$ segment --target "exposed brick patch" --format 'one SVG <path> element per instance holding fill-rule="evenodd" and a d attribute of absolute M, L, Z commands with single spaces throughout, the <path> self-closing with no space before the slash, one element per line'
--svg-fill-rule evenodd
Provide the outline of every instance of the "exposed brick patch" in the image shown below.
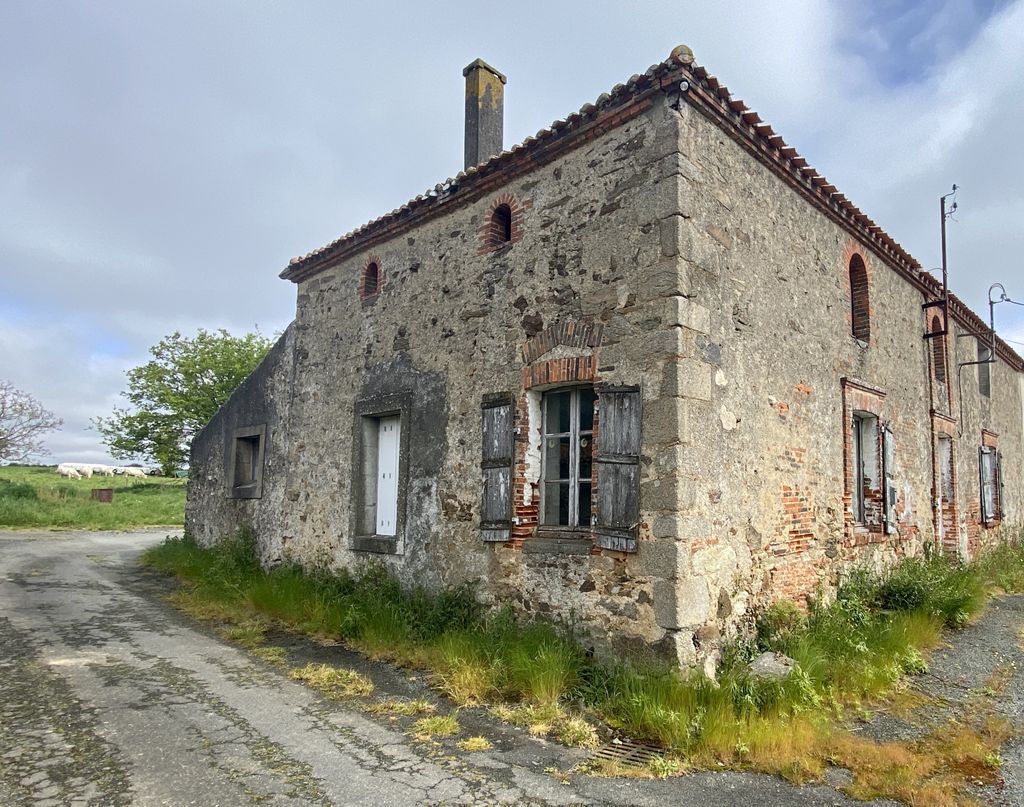
<path fill-rule="evenodd" d="M 370 254 L 365 261 L 360 272 L 358 288 L 359 299 L 365 303 L 376 299 L 380 294 L 385 282 L 384 272 L 379 257 Z"/>
<path fill-rule="evenodd" d="M 811 548 L 815 541 L 814 522 L 814 514 L 810 491 L 798 485 L 781 487 L 781 511 L 779 523 L 775 538 L 768 550 L 775 555 L 799 554 Z"/>
<path fill-rule="evenodd" d="M 816 558 L 805 558 L 793 557 L 786 559 L 770 570 L 770 587 L 774 599 L 787 599 L 805 607 L 809 597 L 814 594 L 821 580 L 823 560 Z"/>
<path fill-rule="evenodd" d="M 592 383 L 596 378 L 596 357 L 591 355 L 571 358 L 561 358 L 535 362 L 523 368 L 522 375 L 524 388 L 529 389 L 546 385 L 554 385 L 578 383 Z"/>
<path fill-rule="evenodd" d="M 955 555 L 959 553 L 959 509 L 957 503 L 958 480 L 956 456 L 957 452 L 956 435 L 958 427 L 957 422 L 953 419 L 938 413 L 932 413 L 932 468 L 933 490 L 933 515 L 935 526 L 934 541 L 941 551 L 947 554 Z M 949 440 L 949 457 L 943 457 L 940 449 L 940 435 Z M 942 483 L 944 478 L 948 480 L 946 484 Z"/>
<path fill-rule="evenodd" d="M 530 422 L 529 399 L 525 393 L 518 396 L 515 409 L 514 434 L 514 461 L 512 490 L 513 498 L 513 513 L 510 540 L 508 545 L 514 548 L 520 548 L 523 541 L 533 535 L 539 522 L 539 479 L 528 479 L 528 465 L 527 458 L 530 442 Z M 532 428 L 539 430 L 540 424 L 532 424 Z"/>
<path fill-rule="evenodd" d="M 524 233 L 526 211 L 532 209 L 533 204 L 531 199 L 520 201 L 511 193 L 503 192 L 496 196 L 490 203 L 478 229 L 479 246 L 477 254 L 482 255 L 490 253 L 521 240 Z"/>
<path fill-rule="evenodd" d="M 523 361 L 530 364 L 560 345 L 580 350 L 596 350 L 601 344 L 603 330 L 602 325 L 576 321 L 567 321 L 548 327 L 527 341 L 522 348 Z"/>

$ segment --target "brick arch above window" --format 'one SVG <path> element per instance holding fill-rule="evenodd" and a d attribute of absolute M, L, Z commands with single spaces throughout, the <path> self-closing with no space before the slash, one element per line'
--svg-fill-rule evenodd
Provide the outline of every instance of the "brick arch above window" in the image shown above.
<path fill-rule="evenodd" d="M 547 327 L 523 345 L 523 387 L 529 389 L 557 384 L 582 383 L 593 383 L 597 377 L 597 354 L 602 338 L 602 325 L 573 321 L 568 321 Z"/>
<path fill-rule="evenodd" d="M 523 237 L 526 211 L 532 208 L 532 200 L 518 200 L 513 194 L 505 192 L 492 199 L 489 203 L 478 231 L 479 243 L 478 254 L 486 254 L 501 249 L 507 245 L 518 242 Z"/>
<path fill-rule="evenodd" d="M 367 258 L 360 272 L 358 295 L 363 302 L 375 300 L 379 295 L 384 283 L 384 272 L 379 258 L 372 255 Z"/>
<path fill-rule="evenodd" d="M 523 346 L 523 358 L 525 363 L 530 363 L 561 346 L 583 350 L 593 350 L 599 347 L 602 339 L 603 329 L 600 324 L 569 320 L 548 326 L 527 341 Z"/>

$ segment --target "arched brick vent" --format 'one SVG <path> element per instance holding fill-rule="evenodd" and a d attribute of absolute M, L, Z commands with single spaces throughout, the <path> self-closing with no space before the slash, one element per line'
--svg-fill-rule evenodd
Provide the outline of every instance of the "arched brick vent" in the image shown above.
<path fill-rule="evenodd" d="M 374 258 L 370 258 L 363 268 L 360 279 L 359 288 L 359 295 L 361 300 L 367 300 L 376 297 L 380 292 L 383 282 L 383 276 L 378 259 Z"/>
<path fill-rule="evenodd" d="M 480 242 L 478 253 L 483 254 L 495 251 L 522 239 L 524 228 L 524 212 L 532 207 L 532 200 L 526 200 L 521 203 L 510 193 L 502 193 L 491 202 L 478 232 Z"/>
<path fill-rule="evenodd" d="M 865 343 L 870 341 L 870 308 L 868 274 L 863 258 L 859 254 L 855 254 L 850 258 L 849 269 L 849 274 L 851 297 L 851 319 L 852 335 L 857 339 Z"/>
<path fill-rule="evenodd" d="M 495 208 L 491 218 L 492 240 L 496 243 L 505 243 L 511 241 L 512 235 L 512 212 L 510 206 L 503 204 Z"/>
<path fill-rule="evenodd" d="M 933 370 L 936 381 L 944 383 L 946 380 L 946 363 L 945 336 L 931 336 L 933 365 Z M 943 329 L 942 322 L 939 316 L 935 314 L 931 321 L 930 332 L 935 333 Z"/>

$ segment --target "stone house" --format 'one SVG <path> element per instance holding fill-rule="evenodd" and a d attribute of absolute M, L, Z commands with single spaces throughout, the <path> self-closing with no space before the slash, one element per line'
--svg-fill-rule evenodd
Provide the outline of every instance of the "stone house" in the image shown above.
<path fill-rule="evenodd" d="M 650 647 L 683 663 L 714 663 L 717 646 L 766 602 L 827 591 L 854 564 L 882 564 L 932 548 L 966 557 L 1024 523 L 1024 362 L 907 253 L 680 47 L 666 60 L 505 152 L 500 141 L 504 77 L 480 60 L 466 68 L 466 170 L 398 209 L 289 264 L 281 276 L 297 285 L 296 318 L 267 357 L 194 441 L 186 528 L 204 543 L 251 524 L 268 564 L 285 557 L 341 567 L 377 557 L 408 581 L 434 586 L 473 581 L 484 600 L 576 623 L 599 650 Z"/>

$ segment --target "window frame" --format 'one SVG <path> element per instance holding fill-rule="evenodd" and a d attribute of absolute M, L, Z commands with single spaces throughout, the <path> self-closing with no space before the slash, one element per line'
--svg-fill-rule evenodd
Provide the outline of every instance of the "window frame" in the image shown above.
<path fill-rule="evenodd" d="M 847 269 L 850 292 L 851 334 L 861 347 L 869 347 L 871 339 L 871 326 L 870 281 L 865 260 L 860 254 L 855 252 L 849 259 Z"/>
<path fill-rule="evenodd" d="M 992 374 L 991 369 L 994 353 L 991 345 L 987 344 L 980 339 L 977 340 L 978 354 L 978 386 L 980 395 L 987 398 L 991 398 L 991 388 Z"/>
<path fill-rule="evenodd" d="M 931 336 L 932 369 L 934 380 L 941 385 L 946 385 L 948 377 L 947 358 L 947 346 L 944 334 Z M 937 333 L 943 329 L 942 320 L 936 313 L 930 320 L 930 332 Z"/>
<path fill-rule="evenodd" d="M 872 526 L 867 520 L 867 499 L 865 495 L 865 478 L 874 480 L 878 489 L 884 484 L 881 471 L 881 459 L 878 447 L 882 425 L 878 414 L 863 410 L 854 410 L 852 414 L 851 427 L 852 466 L 853 477 L 851 492 L 851 508 L 855 526 L 868 529 Z M 874 455 L 870 469 L 865 449 L 865 440 L 871 438 L 873 433 Z M 866 424 L 872 424 L 872 433 L 865 434 Z M 873 470 L 874 474 L 868 477 L 867 470 Z"/>
<path fill-rule="evenodd" d="M 986 443 L 979 447 L 979 507 L 982 525 L 986 527 L 993 527 L 998 525 L 1001 521 L 1002 499 L 1001 480 L 1001 456 L 998 450 L 997 446 Z M 991 507 L 986 499 L 986 487 L 991 491 Z"/>
<path fill-rule="evenodd" d="M 511 206 L 507 203 L 502 203 L 495 206 L 491 214 L 491 239 L 493 244 L 498 247 L 511 243 L 513 234 L 513 223 L 514 213 Z"/>
<path fill-rule="evenodd" d="M 258 499 L 262 497 L 263 477 L 266 443 L 266 424 L 238 427 L 234 431 L 228 463 L 228 496 L 237 499 Z M 238 468 L 240 444 L 252 442 L 256 441 L 255 457 L 250 452 L 252 477 L 240 482 L 238 478 Z M 247 451 L 254 452 L 251 447 Z"/>
<path fill-rule="evenodd" d="M 356 402 L 353 408 L 353 430 L 351 472 L 351 490 L 350 545 L 353 550 L 384 554 L 403 554 L 404 546 L 408 492 L 411 392 L 369 398 Z M 372 462 L 374 474 L 378 473 L 377 462 L 378 442 L 374 440 L 371 448 L 367 439 L 367 421 L 376 421 L 378 430 L 381 419 L 399 416 L 396 526 L 394 535 L 382 535 L 377 532 L 376 494 L 371 529 L 366 504 L 369 492 L 367 483 L 368 463 Z M 368 454 L 372 447 L 373 457 Z"/>
<path fill-rule="evenodd" d="M 555 387 L 541 391 L 541 448 L 539 518 L 538 529 L 545 531 L 576 532 L 590 532 L 594 525 L 594 435 L 595 431 L 593 419 L 589 430 L 581 430 L 580 393 L 588 389 L 593 396 L 592 405 L 596 413 L 598 393 L 592 384 L 576 385 Z M 567 435 L 570 452 L 568 485 L 570 493 L 569 502 L 568 524 L 556 524 L 546 523 L 548 499 L 548 484 L 557 482 L 560 486 L 567 480 L 557 479 L 548 479 L 548 456 L 546 441 L 553 437 L 560 439 Z M 579 514 L 580 472 L 580 439 L 589 434 L 591 450 L 591 475 L 587 481 L 590 485 L 590 513 L 586 524 L 580 524 Z M 548 395 L 570 392 L 570 432 L 550 432 L 548 426 Z"/>

